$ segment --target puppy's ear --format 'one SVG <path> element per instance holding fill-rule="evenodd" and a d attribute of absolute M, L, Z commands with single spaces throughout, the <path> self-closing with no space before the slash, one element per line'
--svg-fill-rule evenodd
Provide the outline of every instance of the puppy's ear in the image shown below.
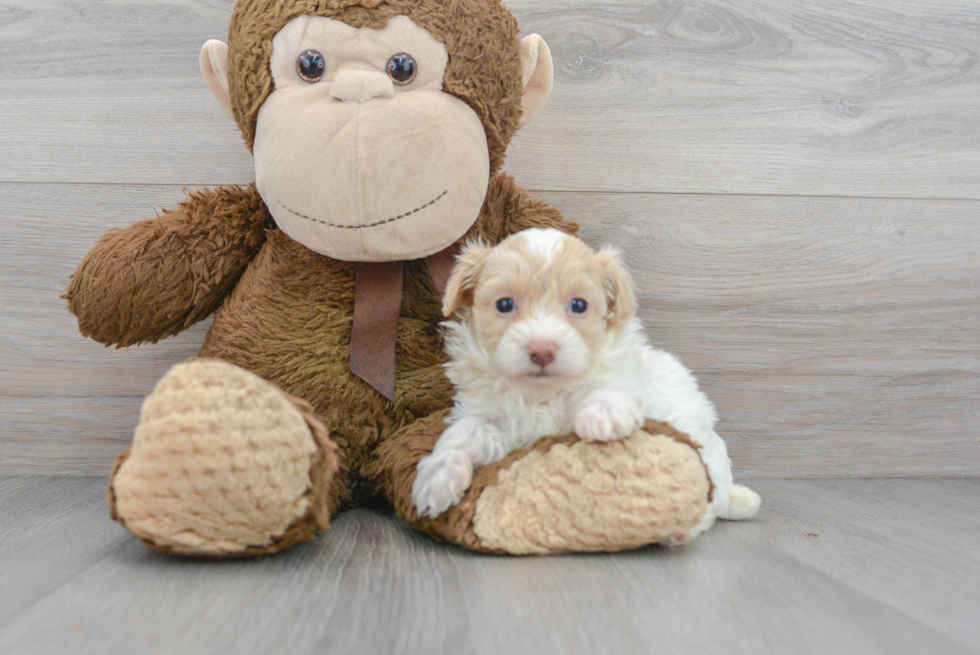
<path fill-rule="evenodd" d="M 473 302 L 473 291 L 492 248 L 481 242 L 473 242 L 468 244 L 457 258 L 455 267 L 448 282 L 443 300 L 443 315 L 449 317 L 461 306 L 471 306 Z"/>
<path fill-rule="evenodd" d="M 612 325 L 618 324 L 633 317 L 637 308 L 637 302 L 630 273 L 623 264 L 619 250 L 606 246 L 596 254 L 603 269 L 603 284 L 606 292 L 608 308 L 608 319 Z"/>

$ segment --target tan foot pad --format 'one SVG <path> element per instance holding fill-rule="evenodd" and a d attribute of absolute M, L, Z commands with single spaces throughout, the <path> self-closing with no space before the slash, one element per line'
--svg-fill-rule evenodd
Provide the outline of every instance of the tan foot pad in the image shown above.
<path fill-rule="evenodd" d="M 555 444 L 546 450 L 535 449 L 498 473 L 496 483 L 485 488 L 477 501 L 471 527 L 484 548 L 516 554 L 624 550 L 681 537 L 700 522 L 707 508 L 709 485 L 703 464 L 694 448 L 665 435 L 652 436 L 642 431 L 624 440 L 607 443 L 576 441 Z"/>
<path fill-rule="evenodd" d="M 114 517 L 148 544 L 169 552 L 211 556 L 270 553 L 311 536 L 286 534 L 300 525 L 307 534 L 326 527 L 327 515 L 321 492 L 336 468 L 336 459 L 324 428 L 308 413 L 309 407 L 295 401 L 274 386 L 251 373 L 225 362 L 201 359 L 173 367 L 144 402 L 131 447 L 120 460 L 109 490 Z"/>

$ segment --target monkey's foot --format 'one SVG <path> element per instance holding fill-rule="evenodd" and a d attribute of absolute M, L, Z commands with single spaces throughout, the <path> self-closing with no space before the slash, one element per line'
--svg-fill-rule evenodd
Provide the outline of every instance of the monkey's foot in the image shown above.
<path fill-rule="evenodd" d="M 543 438 L 528 449 L 515 451 L 502 460 L 474 470 L 472 482 L 460 502 L 433 519 L 419 516 L 411 497 L 417 462 L 430 452 L 443 429 L 444 412 L 415 422 L 382 446 L 376 469 L 377 478 L 400 514 L 410 524 L 433 535 L 477 551 L 516 554 L 533 554 L 627 550 L 654 543 L 679 544 L 687 542 L 706 514 L 710 492 L 709 478 L 699 455 L 684 435 L 665 425 L 651 421 L 627 438 L 608 442 L 589 442 L 573 436 Z"/>
<path fill-rule="evenodd" d="M 483 488 L 473 507 L 472 531 L 485 549 L 517 554 L 624 550 L 661 542 L 675 544 L 687 541 L 686 535 L 701 522 L 707 508 L 709 484 L 706 471 L 697 453 L 688 445 L 665 434 L 638 431 L 626 439 L 605 443 L 563 440 L 550 444 L 544 441 L 488 476 L 497 478 Z"/>
<path fill-rule="evenodd" d="M 118 457 L 108 489 L 112 517 L 151 546 L 169 553 L 210 557 L 237 557 L 270 554 L 311 538 L 329 526 L 328 490 L 338 464 L 334 445 L 306 402 L 293 398 L 248 371 L 222 361 L 201 359 L 173 367 L 145 400 L 131 447 Z"/>

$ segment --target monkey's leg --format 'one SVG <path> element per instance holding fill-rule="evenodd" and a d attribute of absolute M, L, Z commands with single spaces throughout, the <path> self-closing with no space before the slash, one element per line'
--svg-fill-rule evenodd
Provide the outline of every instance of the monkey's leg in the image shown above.
<path fill-rule="evenodd" d="M 394 505 L 399 516 L 415 528 L 476 551 L 521 554 L 627 550 L 652 543 L 683 543 L 692 537 L 705 514 L 711 489 L 703 462 L 682 434 L 665 425 L 652 422 L 626 439 L 609 442 L 584 442 L 573 436 L 542 438 L 530 448 L 513 452 L 503 460 L 475 470 L 472 483 L 461 502 L 433 520 L 419 518 L 412 501 L 412 489 L 418 461 L 431 452 L 444 427 L 445 411 L 417 421 L 394 435 L 379 448 L 372 474 Z"/>
<path fill-rule="evenodd" d="M 338 460 L 334 445 L 306 402 L 292 397 L 248 371 L 219 360 L 199 359 L 173 367 L 146 398 L 131 446 L 117 460 L 109 485 L 109 500 L 113 518 L 152 547 L 169 553 L 209 557 L 245 557 L 269 554 L 310 539 L 326 528 L 346 486 L 337 478 Z"/>

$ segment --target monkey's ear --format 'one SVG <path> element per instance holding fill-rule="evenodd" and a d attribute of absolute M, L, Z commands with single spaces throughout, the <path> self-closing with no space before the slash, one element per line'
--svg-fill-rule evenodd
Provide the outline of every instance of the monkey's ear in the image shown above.
<path fill-rule="evenodd" d="M 522 113 L 520 124 L 522 126 L 530 122 L 545 105 L 550 97 L 553 86 L 553 62 L 550 49 L 542 37 L 536 34 L 532 34 L 521 39 L 519 47 L 522 66 L 522 82 L 523 90 L 521 103 Z"/>
<path fill-rule="evenodd" d="M 615 325 L 633 317 L 637 308 L 637 300 L 633 287 L 631 275 L 623 263 L 620 254 L 615 248 L 605 247 L 596 254 L 603 269 L 603 284 L 606 292 L 608 309 L 608 319 L 611 325 Z"/>
<path fill-rule="evenodd" d="M 229 92 L 228 75 L 228 45 L 218 40 L 209 40 L 202 48 L 200 56 L 200 67 L 205 80 L 214 97 L 227 115 L 234 120 Z"/>
<path fill-rule="evenodd" d="M 492 248 L 478 241 L 467 245 L 457 259 L 456 265 L 447 284 L 443 302 L 443 313 L 445 317 L 450 317 L 461 305 L 472 305 L 473 299 L 473 292 L 478 279 L 491 252 Z"/>

